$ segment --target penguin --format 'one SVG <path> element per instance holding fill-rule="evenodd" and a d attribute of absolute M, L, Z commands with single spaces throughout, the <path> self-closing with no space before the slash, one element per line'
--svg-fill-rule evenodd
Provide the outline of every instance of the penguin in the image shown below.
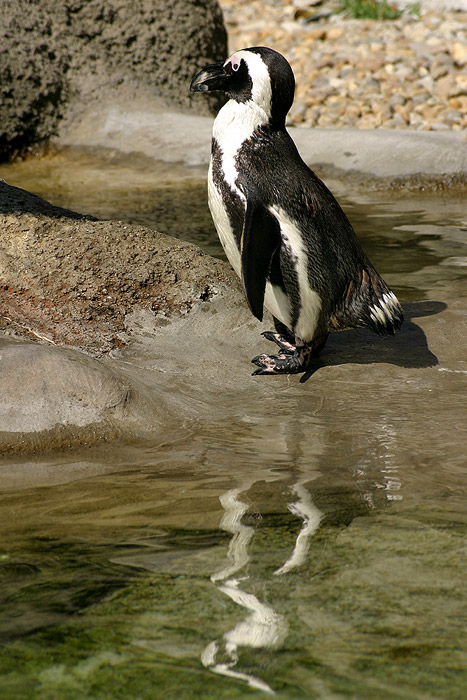
<path fill-rule="evenodd" d="M 190 86 L 191 92 L 222 91 L 229 98 L 214 120 L 208 182 L 208 203 L 217 232 L 229 262 L 241 279 L 250 311 L 262 322 L 264 306 L 272 313 L 275 329 L 262 334 L 279 347 L 278 355 L 260 354 L 251 361 L 259 368 L 252 374 L 283 374 L 305 372 L 311 368 L 315 358 L 324 346 L 330 331 L 365 326 L 379 334 L 394 334 L 403 321 L 402 309 L 395 295 L 377 272 L 365 254 L 350 223 L 334 196 L 302 159 L 285 126 L 286 116 L 294 100 L 295 79 L 288 61 L 278 51 L 265 47 L 252 47 L 235 52 L 224 62 L 208 65 L 195 75 Z"/>

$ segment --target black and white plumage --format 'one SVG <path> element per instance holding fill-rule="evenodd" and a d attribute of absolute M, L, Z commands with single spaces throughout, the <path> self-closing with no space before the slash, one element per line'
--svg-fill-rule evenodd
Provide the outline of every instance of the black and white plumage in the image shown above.
<path fill-rule="evenodd" d="M 254 374 L 287 373 L 305 371 L 310 365 L 311 359 L 323 347 L 330 330 L 366 326 L 381 334 L 393 334 L 401 325 L 403 318 L 398 300 L 364 254 L 350 223 L 334 197 L 324 184 L 303 161 L 285 127 L 286 115 L 293 102 L 295 81 L 291 67 L 280 53 L 265 47 L 253 47 L 236 52 L 226 62 L 207 66 L 195 76 L 191 84 L 191 91 L 223 90 L 230 99 L 220 110 L 214 123 L 208 188 L 210 210 L 220 239 L 228 259 L 242 280 L 251 311 L 261 322 L 265 305 L 275 319 L 276 331 L 263 334 L 281 348 L 277 356 L 260 355 L 252 361 L 260 368 Z"/>

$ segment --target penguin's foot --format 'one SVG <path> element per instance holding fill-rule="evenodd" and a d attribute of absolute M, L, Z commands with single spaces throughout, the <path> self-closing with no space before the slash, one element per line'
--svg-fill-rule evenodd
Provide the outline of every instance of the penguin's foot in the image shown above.
<path fill-rule="evenodd" d="M 270 331 L 266 331 L 261 334 L 266 338 L 266 339 L 277 344 L 284 354 L 293 354 L 296 349 L 296 345 L 293 337 L 289 336 L 285 336 L 279 333 Z"/>
<path fill-rule="evenodd" d="M 274 317 L 273 317 L 275 329 L 275 332 L 269 331 L 263 332 L 262 335 L 268 340 L 277 344 L 282 352 L 286 354 L 293 354 L 296 350 L 297 342 L 294 333 L 284 324 Z"/>
<path fill-rule="evenodd" d="M 260 368 L 253 373 L 253 376 L 263 374 L 288 374 L 304 372 L 309 369 L 312 362 L 312 358 L 317 356 L 325 344 L 327 338 L 327 334 L 317 338 L 309 343 L 302 343 L 294 345 L 292 341 L 293 339 L 290 333 L 285 336 L 280 333 L 274 333 L 270 331 L 263 333 L 264 337 L 274 342 L 281 348 L 282 352 L 277 355 L 260 354 L 251 361 Z"/>
<path fill-rule="evenodd" d="M 262 354 L 252 359 L 252 363 L 257 365 L 259 369 L 253 372 L 253 376 L 263 374 L 289 374 L 303 372 L 308 369 L 312 355 L 313 347 L 307 346 L 297 346 L 291 350 L 287 350 L 277 355 L 270 355 Z M 273 340 L 280 346 L 279 341 Z"/>

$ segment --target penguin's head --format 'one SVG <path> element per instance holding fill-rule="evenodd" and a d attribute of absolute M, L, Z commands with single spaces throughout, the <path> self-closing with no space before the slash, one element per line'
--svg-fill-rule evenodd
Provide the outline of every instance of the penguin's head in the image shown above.
<path fill-rule="evenodd" d="M 204 67 L 193 79 L 190 86 L 191 92 L 221 90 L 231 99 L 244 104 L 259 107 L 264 111 L 271 126 L 275 128 L 283 128 L 285 124 L 285 118 L 293 102 L 295 82 L 292 70 L 286 59 L 279 53 L 267 47 L 250 47 L 236 52 L 223 63 L 210 64 Z"/>

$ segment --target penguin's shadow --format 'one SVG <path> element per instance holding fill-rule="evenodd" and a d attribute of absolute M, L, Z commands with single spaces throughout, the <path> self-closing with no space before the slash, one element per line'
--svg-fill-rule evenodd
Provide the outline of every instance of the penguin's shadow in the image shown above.
<path fill-rule="evenodd" d="M 387 363 L 407 368 L 423 368 L 436 366 L 438 362 L 436 355 L 430 351 L 425 333 L 412 319 L 437 314 L 443 311 L 448 307 L 445 303 L 434 301 L 409 302 L 403 306 L 405 320 L 400 331 L 394 336 L 379 336 L 366 329 L 355 329 L 331 333 L 325 347 L 315 365 L 301 377 L 300 382 L 305 383 L 320 367 L 341 365 L 350 363 L 357 364 Z"/>

